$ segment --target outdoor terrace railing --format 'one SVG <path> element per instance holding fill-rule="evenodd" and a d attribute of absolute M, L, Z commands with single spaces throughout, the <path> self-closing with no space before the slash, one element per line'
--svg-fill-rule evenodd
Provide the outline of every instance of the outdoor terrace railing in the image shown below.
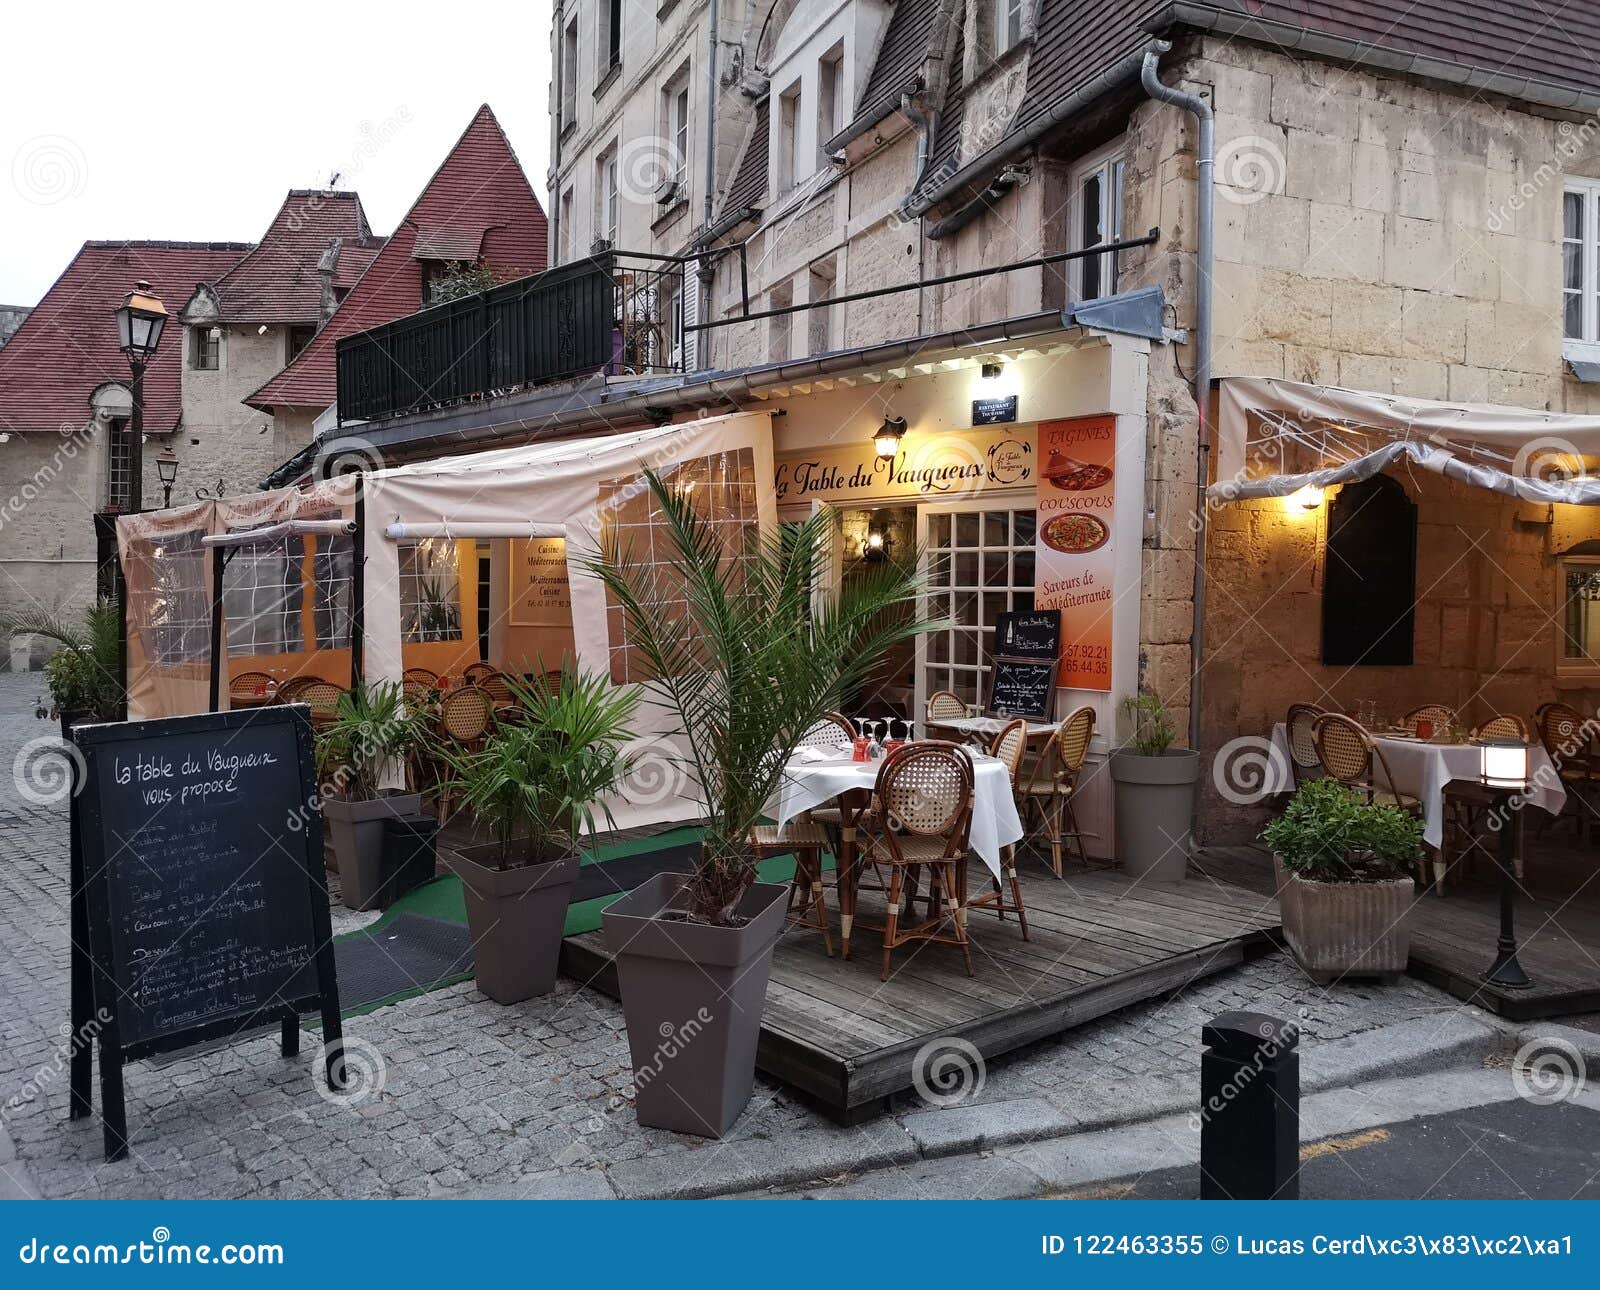
<path fill-rule="evenodd" d="M 681 371 L 685 261 L 675 258 L 619 252 L 607 252 L 411 314 L 337 341 L 337 397 L 340 422 L 367 421 L 503 394 L 527 386 L 597 373 L 613 376 L 659 375 Z"/>

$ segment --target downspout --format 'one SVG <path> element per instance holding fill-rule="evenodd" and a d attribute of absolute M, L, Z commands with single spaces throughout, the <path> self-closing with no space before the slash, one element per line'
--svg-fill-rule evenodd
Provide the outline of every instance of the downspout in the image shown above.
<path fill-rule="evenodd" d="M 1196 117 L 1199 133 L 1197 158 L 1198 236 L 1196 274 L 1194 397 L 1197 409 L 1198 452 L 1195 513 L 1197 517 L 1191 643 L 1191 671 L 1189 747 L 1199 750 L 1205 602 L 1204 559 L 1208 512 L 1207 488 L 1210 454 L 1210 393 L 1212 346 L 1212 291 L 1214 239 L 1214 119 L 1211 105 L 1195 94 L 1173 89 L 1158 79 L 1159 57 L 1171 49 L 1171 42 L 1158 40 L 1144 53 L 1141 74 L 1142 87 L 1154 99 L 1181 108 Z"/>
<path fill-rule="evenodd" d="M 914 199 L 923 180 L 930 160 L 933 141 L 933 133 L 937 126 L 938 112 L 925 113 L 910 92 L 902 95 L 901 110 L 908 116 L 917 132 L 917 147 L 914 178 L 907 197 L 901 208 L 902 215 Z M 925 255 L 926 240 L 920 216 L 915 216 L 917 227 L 917 272 L 919 282 L 926 276 Z M 925 309 L 924 292 L 918 290 L 917 295 L 917 334 L 922 334 L 925 326 Z"/>
<path fill-rule="evenodd" d="M 719 21 L 718 0 L 709 0 L 708 23 L 708 42 L 706 64 L 706 94 L 704 228 L 709 232 L 713 225 L 715 201 L 716 157 L 717 68 L 719 47 Z M 713 312 L 712 292 L 713 269 L 710 255 L 701 258 L 698 270 L 702 302 L 699 317 L 709 319 Z M 698 366 L 706 356 L 701 351 L 700 333 L 696 340 L 696 360 Z"/>

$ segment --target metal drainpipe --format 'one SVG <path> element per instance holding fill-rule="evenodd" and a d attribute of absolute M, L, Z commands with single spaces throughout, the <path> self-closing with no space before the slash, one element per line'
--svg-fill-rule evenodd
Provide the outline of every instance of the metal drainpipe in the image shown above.
<path fill-rule="evenodd" d="M 1197 165 L 1199 215 L 1196 272 L 1194 397 L 1196 402 L 1198 440 L 1195 565 L 1191 643 L 1191 674 L 1189 744 L 1197 751 L 1200 747 L 1201 671 L 1203 659 L 1205 594 L 1204 553 L 1207 528 L 1207 489 L 1210 449 L 1210 380 L 1212 348 L 1212 304 L 1214 204 L 1214 120 L 1211 105 L 1199 96 L 1171 88 L 1158 79 L 1159 57 L 1172 49 L 1169 41 L 1156 41 L 1144 55 L 1141 77 L 1143 87 L 1152 98 L 1185 109 L 1196 118 L 1199 130 Z"/>
<path fill-rule="evenodd" d="M 903 214 L 914 199 L 925 175 L 931 152 L 933 132 L 938 118 L 937 113 L 924 113 L 909 92 L 901 97 L 901 108 L 911 120 L 918 136 L 914 178 L 907 198 L 901 209 Z M 919 214 L 916 218 L 917 236 L 917 269 L 919 281 L 926 276 L 925 237 L 922 218 Z M 917 333 L 922 335 L 925 325 L 925 292 L 917 291 Z"/>
<path fill-rule="evenodd" d="M 715 161 L 717 74 L 719 38 L 719 19 L 718 0 L 709 0 L 707 57 L 706 62 L 706 93 L 704 225 L 708 235 L 713 225 L 716 168 Z M 710 319 L 713 310 L 712 291 L 713 272 L 711 259 L 708 255 L 701 259 L 698 270 L 703 304 L 700 313 L 701 319 Z M 696 359 L 699 366 L 709 366 L 702 348 L 701 332 L 696 340 Z"/>

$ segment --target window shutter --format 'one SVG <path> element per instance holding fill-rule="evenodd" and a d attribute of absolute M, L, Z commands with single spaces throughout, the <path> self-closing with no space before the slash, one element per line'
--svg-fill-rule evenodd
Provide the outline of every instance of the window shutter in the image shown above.
<path fill-rule="evenodd" d="M 686 373 L 699 369 L 698 355 L 700 338 L 705 333 L 689 331 L 689 328 L 699 322 L 701 287 L 696 265 L 685 265 L 683 275 L 683 292 L 682 313 L 683 319 L 682 368 Z"/>

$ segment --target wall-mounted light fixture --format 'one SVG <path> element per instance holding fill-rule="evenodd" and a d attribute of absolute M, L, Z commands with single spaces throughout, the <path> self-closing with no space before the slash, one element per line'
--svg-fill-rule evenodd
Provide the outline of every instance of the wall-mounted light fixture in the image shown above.
<path fill-rule="evenodd" d="M 861 559 L 870 562 L 880 562 L 886 559 L 891 552 L 894 544 L 887 518 L 882 511 L 874 511 L 869 518 L 868 528 L 861 545 Z"/>
<path fill-rule="evenodd" d="M 875 453 L 880 460 L 893 461 L 899 453 L 901 441 L 907 430 L 907 422 L 903 417 L 886 416 L 873 437 Z"/>
<path fill-rule="evenodd" d="M 997 380 L 1001 375 L 1003 370 L 1001 362 L 995 361 L 986 361 L 981 364 L 980 370 L 982 379 L 989 381 Z"/>
<path fill-rule="evenodd" d="M 1290 495 L 1289 502 L 1291 506 L 1304 511 L 1315 511 L 1321 507 L 1324 497 L 1324 490 L 1319 487 L 1307 485 Z"/>

